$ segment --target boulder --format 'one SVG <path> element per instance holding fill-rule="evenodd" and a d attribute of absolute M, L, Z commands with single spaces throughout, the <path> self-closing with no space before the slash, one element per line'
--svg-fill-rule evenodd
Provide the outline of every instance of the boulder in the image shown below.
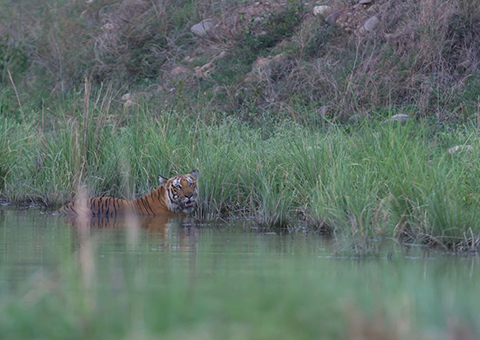
<path fill-rule="evenodd" d="M 473 149 L 474 148 L 470 145 L 458 145 L 453 147 L 452 147 L 447 150 L 447 153 L 452 155 L 463 151 L 463 152 L 472 151 Z"/>
<path fill-rule="evenodd" d="M 329 11 L 331 7 L 327 5 L 318 5 L 320 6 L 315 6 L 313 9 L 313 13 L 315 16 L 320 15 L 324 15 L 329 12 Z"/>
<path fill-rule="evenodd" d="M 212 31 L 214 27 L 214 23 L 212 19 L 205 19 L 199 23 L 192 26 L 191 28 L 191 32 L 198 36 L 205 36 Z"/>
<path fill-rule="evenodd" d="M 326 22 L 331 25 L 335 25 L 337 21 L 340 17 L 342 13 L 342 11 L 336 11 L 327 16 L 325 19 Z"/>
<path fill-rule="evenodd" d="M 410 117 L 406 114 L 397 114 L 385 120 L 384 123 L 389 123 L 400 122 L 403 126 L 406 122 L 406 121 L 410 119 Z"/>
<path fill-rule="evenodd" d="M 255 17 L 253 20 L 253 25 L 255 26 L 260 24 L 264 22 L 264 18 L 260 17 Z"/>
<path fill-rule="evenodd" d="M 125 94 L 120 98 L 124 101 L 133 101 L 134 99 L 134 95 L 130 93 L 127 93 Z"/>
<path fill-rule="evenodd" d="M 195 67 L 195 75 L 200 78 L 209 78 L 210 74 L 214 69 L 215 67 L 212 61 L 202 66 L 199 66 Z"/>
<path fill-rule="evenodd" d="M 366 32 L 373 32 L 380 22 L 380 19 L 376 16 L 372 16 L 374 17 L 371 17 L 364 23 L 363 28 Z"/>
<path fill-rule="evenodd" d="M 182 79 L 188 77 L 191 73 L 191 72 L 187 67 L 180 65 L 178 65 L 171 69 L 170 74 L 173 78 L 178 79 Z"/>

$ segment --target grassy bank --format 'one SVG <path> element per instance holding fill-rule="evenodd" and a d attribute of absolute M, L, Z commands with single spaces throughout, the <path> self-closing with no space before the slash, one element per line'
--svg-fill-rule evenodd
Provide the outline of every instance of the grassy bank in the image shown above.
<path fill-rule="evenodd" d="M 345 247 L 355 251 L 376 251 L 383 244 L 377 240 L 390 239 L 441 246 L 450 249 L 476 250 L 480 227 L 480 189 L 477 179 L 479 141 L 475 124 L 458 126 L 453 129 L 424 121 L 408 120 L 405 125 L 374 120 L 367 120 L 351 126 L 327 124 L 314 127 L 303 127 L 288 120 L 255 128 L 237 119 L 207 116 L 207 112 L 160 111 L 146 102 L 125 108 L 122 114 L 111 115 L 109 107 L 115 103 L 107 100 L 104 91 L 68 102 L 56 111 L 29 115 L 25 122 L 6 119 L 0 122 L 0 150 L 1 196 L 11 202 L 36 201 L 52 209 L 72 198 L 84 187 L 91 196 L 110 195 L 129 198 L 147 193 L 158 185 L 158 174 L 169 176 L 196 168 L 200 170 L 200 201 L 196 217 L 208 219 L 229 216 L 248 216 L 267 227 L 294 227 L 302 225 L 337 235 L 348 235 L 353 242 Z M 453 146 L 464 146 L 454 153 L 447 151 Z"/>

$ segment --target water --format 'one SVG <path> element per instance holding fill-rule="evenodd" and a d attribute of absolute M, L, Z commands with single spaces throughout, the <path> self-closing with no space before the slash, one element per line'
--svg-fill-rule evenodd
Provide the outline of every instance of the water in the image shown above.
<path fill-rule="evenodd" d="M 388 334 L 403 332 L 410 338 L 415 334 L 439 335 L 459 329 L 475 338 L 480 317 L 479 304 L 480 275 L 477 258 L 456 256 L 433 251 L 425 252 L 414 248 L 407 252 L 403 248 L 393 247 L 375 257 L 354 257 L 344 252 L 338 253 L 339 244 L 301 230 L 293 233 L 262 232 L 251 222 L 234 221 L 202 224 L 190 219 L 147 219 L 86 222 L 70 221 L 32 209 L 20 211 L 2 207 L 0 211 L 0 338 L 51 338 L 55 335 L 68 337 L 74 328 L 80 338 L 111 337 L 112 332 L 127 337 L 138 331 L 154 337 L 175 338 L 196 338 L 200 333 L 205 338 L 280 338 L 356 338 L 350 334 L 368 336 L 369 328 L 381 323 Z M 39 321 L 45 313 L 55 319 L 58 325 L 55 333 Z M 82 335 L 86 323 L 90 333 Z M 17 311 L 13 319 L 12 310 Z"/>
<path fill-rule="evenodd" d="M 16 210 L 3 208 L 0 212 L 0 271 L 12 287 L 27 280 L 37 272 L 48 272 L 63 262 L 69 260 L 79 252 L 85 239 L 95 243 L 95 258 L 100 259 L 113 258 L 124 259 L 134 254 L 139 261 L 161 260 L 168 265 L 174 261 L 178 267 L 188 267 L 191 262 L 199 258 L 210 261 L 214 267 L 216 258 L 229 259 L 235 261 L 239 271 L 250 271 L 254 262 L 267 254 L 277 259 L 292 258 L 299 254 L 307 254 L 313 258 L 318 256 L 327 257 L 328 244 L 321 238 L 302 232 L 298 232 L 290 234 L 258 231 L 251 222 L 241 221 L 206 223 L 199 223 L 191 219 L 140 218 L 128 221 L 122 219 L 92 220 L 82 224 L 78 221 L 50 215 L 39 210 Z"/>

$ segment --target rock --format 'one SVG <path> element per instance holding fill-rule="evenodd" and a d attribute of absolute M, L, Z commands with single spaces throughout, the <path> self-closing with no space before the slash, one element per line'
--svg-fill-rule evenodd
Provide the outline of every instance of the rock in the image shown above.
<path fill-rule="evenodd" d="M 397 32 L 399 33 L 385 33 L 384 36 L 386 40 L 390 42 L 396 40 L 400 37 L 402 36 L 402 32 Z"/>
<path fill-rule="evenodd" d="M 377 16 L 373 16 L 366 21 L 363 26 L 363 29 L 368 32 L 373 32 L 380 22 L 379 18 Z"/>
<path fill-rule="evenodd" d="M 206 64 L 200 67 L 200 66 L 195 67 L 195 75 L 200 78 L 209 78 L 210 74 L 214 69 L 215 67 L 213 63 L 214 62 L 210 62 Z"/>
<path fill-rule="evenodd" d="M 285 53 L 281 53 L 277 55 L 276 55 L 271 58 L 272 60 L 272 61 L 276 62 L 280 62 L 284 60 L 285 58 Z"/>
<path fill-rule="evenodd" d="M 318 5 L 320 6 L 315 6 L 313 9 L 313 13 L 315 16 L 320 15 L 324 15 L 329 11 L 331 7 L 327 5 Z"/>
<path fill-rule="evenodd" d="M 257 79 L 253 73 L 254 72 L 248 72 L 244 80 L 245 83 L 252 83 L 257 81 Z"/>
<path fill-rule="evenodd" d="M 263 57 L 259 57 L 253 62 L 252 67 L 255 68 L 260 68 L 268 66 L 272 61 L 277 63 L 283 61 L 285 56 L 284 52 L 279 54 L 274 56 Z"/>
<path fill-rule="evenodd" d="M 371 0 L 360 0 L 359 3 L 359 4 L 363 5 L 367 5 L 372 4 L 373 1 Z"/>
<path fill-rule="evenodd" d="M 452 154 L 452 155 L 458 152 L 467 151 L 472 151 L 473 149 L 474 148 L 470 145 L 459 145 L 452 147 L 447 150 L 447 153 Z"/>
<path fill-rule="evenodd" d="M 327 16 L 325 20 L 328 24 L 332 25 L 336 25 L 335 24 L 341 15 L 342 13 L 342 11 L 336 11 Z"/>
<path fill-rule="evenodd" d="M 121 98 L 122 101 L 124 101 L 124 106 L 127 107 L 131 106 L 138 103 L 140 99 L 144 99 L 149 97 L 151 93 L 149 92 L 137 92 L 135 93 L 128 93 L 124 94 Z M 107 120 L 113 118 L 108 116 L 106 118 Z"/>
<path fill-rule="evenodd" d="M 102 28 L 103 31 L 108 32 L 114 31 L 118 29 L 118 26 L 112 23 L 107 23 L 103 25 Z"/>
<path fill-rule="evenodd" d="M 385 120 L 384 123 L 388 123 L 399 122 L 403 125 L 407 122 L 406 121 L 410 119 L 410 117 L 406 114 L 397 114 Z"/>
<path fill-rule="evenodd" d="M 213 30 L 214 26 L 213 20 L 209 19 L 205 19 L 199 23 L 192 26 L 191 28 L 191 32 L 198 36 L 205 36 L 210 32 Z"/>
<path fill-rule="evenodd" d="M 253 68 L 259 68 L 267 66 L 271 61 L 271 57 L 258 57 L 253 64 L 252 63 Z"/>
<path fill-rule="evenodd" d="M 189 69 L 187 67 L 180 65 L 179 65 L 175 67 L 170 71 L 170 75 L 174 78 L 180 79 L 185 78 L 191 73 Z"/>
<path fill-rule="evenodd" d="M 257 25 L 261 24 L 264 20 L 264 18 L 260 17 L 255 17 L 253 20 L 253 25 Z"/>
<path fill-rule="evenodd" d="M 270 74 L 272 64 L 279 63 L 283 62 L 285 60 L 285 56 L 284 52 L 274 56 L 263 57 L 259 57 L 253 62 L 252 67 L 252 71 L 247 74 L 244 80 L 245 83 L 250 83 L 262 80 L 262 78 L 269 74 Z"/>
<path fill-rule="evenodd" d="M 130 93 L 127 93 L 125 94 L 120 98 L 124 101 L 133 101 L 134 99 L 134 95 Z"/>

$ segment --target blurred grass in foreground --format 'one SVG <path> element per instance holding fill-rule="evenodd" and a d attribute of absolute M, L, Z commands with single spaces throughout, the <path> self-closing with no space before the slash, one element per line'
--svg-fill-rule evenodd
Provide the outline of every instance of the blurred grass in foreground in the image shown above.
<path fill-rule="evenodd" d="M 3 260 L 0 266 L 0 282 L 9 282 L 15 272 L 12 268 L 52 260 L 59 264 L 44 268 L 22 282 L 17 275 L 13 290 L 4 284 L 0 285 L 0 339 L 90 339 L 94 338 L 111 339 L 362 339 L 475 339 L 480 319 L 478 290 L 479 272 L 474 258 L 450 257 L 436 253 L 434 258 L 407 258 L 396 252 L 391 260 L 384 258 L 359 259 L 346 257 L 330 257 L 330 250 L 322 250 L 321 244 L 305 235 L 285 236 L 242 232 L 240 225 L 203 226 L 198 228 L 172 225 L 162 233 L 140 231 L 137 238 L 132 238 L 130 232 L 114 229 L 79 230 L 68 226 L 55 217 L 39 216 L 26 223 L 22 214 L 12 212 L 3 218 L 0 228 L 7 239 L 1 243 Z"/>

